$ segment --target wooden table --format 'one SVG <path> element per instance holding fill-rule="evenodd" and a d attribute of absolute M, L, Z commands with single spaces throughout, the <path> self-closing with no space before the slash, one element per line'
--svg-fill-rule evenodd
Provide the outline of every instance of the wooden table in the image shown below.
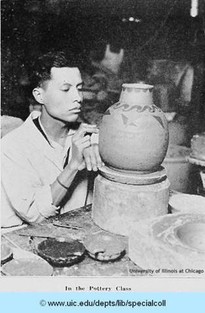
<path fill-rule="evenodd" d="M 44 237 L 60 237 L 77 239 L 83 242 L 84 238 L 88 235 L 100 232 L 102 230 L 92 221 L 91 214 L 91 205 L 74 210 L 54 218 L 50 218 L 43 223 L 30 226 L 7 233 L 2 236 L 2 242 L 6 242 L 12 247 L 10 242 L 7 239 L 13 242 L 20 248 L 35 253 L 35 246 L 45 239 Z M 127 253 L 128 243 L 128 238 L 124 236 L 115 235 L 123 241 L 126 247 L 126 254 L 122 259 L 112 262 L 103 262 L 92 259 L 86 254 L 82 262 L 73 265 L 69 267 L 54 267 L 54 276 L 113 276 L 117 277 L 122 276 L 140 276 L 145 274 L 140 272 L 140 268 L 130 260 Z M 68 223 L 71 225 L 77 225 L 81 227 L 80 229 L 70 229 L 54 226 L 52 222 L 57 222 Z M 30 236 L 33 236 L 34 240 L 30 240 Z"/>

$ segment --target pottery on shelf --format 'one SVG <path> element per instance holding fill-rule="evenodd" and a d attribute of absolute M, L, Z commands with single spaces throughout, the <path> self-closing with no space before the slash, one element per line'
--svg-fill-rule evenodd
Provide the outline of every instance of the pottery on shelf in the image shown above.
<path fill-rule="evenodd" d="M 169 179 L 171 185 L 171 189 L 180 192 L 191 192 L 193 188 L 192 175 L 193 177 L 193 167 L 188 161 L 188 157 L 190 154 L 190 148 L 189 148 L 185 146 L 169 144 L 169 145 L 166 156 L 162 165 L 166 170 L 168 179 Z"/>
<path fill-rule="evenodd" d="M 111 106 L 105 113 L 100 124 L 99 139 L 99 148 L 101 156 L 105 164 L 111 167 L 122 170 L 148 172 L 155 172 L 163 161 L 167 151 L 169 135 L 168 134 L 168 124 L 163 111 L 154 104 L 152 98 L 152 92 L 153 86 L 140 83 L 138 84 L 123 84 L 119 102 Z"/>

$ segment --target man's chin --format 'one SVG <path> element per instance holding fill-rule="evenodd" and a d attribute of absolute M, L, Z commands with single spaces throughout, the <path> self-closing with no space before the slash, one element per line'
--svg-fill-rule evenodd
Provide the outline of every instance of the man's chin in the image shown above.
<path fill-rule="evenodd" d="M 69 123 L 73 123 L 77 122 L 77 121 L 79 118 L 79 114 L 74 114 L 68 118 L 70 119 L 66 121 Z"/>

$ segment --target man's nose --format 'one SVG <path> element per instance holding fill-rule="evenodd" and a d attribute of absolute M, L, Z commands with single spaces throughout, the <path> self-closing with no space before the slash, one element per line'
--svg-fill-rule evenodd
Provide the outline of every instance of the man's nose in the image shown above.
<path fill-rule="evenodd" d="M 82 96 L 82 92 L 81 92 L 75 87 L 73 87 L 73 93 L 74 101 L 81 102 L 82 102 L 83 98 Z"/>

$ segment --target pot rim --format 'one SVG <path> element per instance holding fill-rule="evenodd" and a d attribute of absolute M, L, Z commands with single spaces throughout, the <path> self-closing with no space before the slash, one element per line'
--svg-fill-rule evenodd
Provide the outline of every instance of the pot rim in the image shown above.
<path fill-rule="evenodd" d="M 190 164 L 188 160 L 188 157 L 190 156 L 183 156 L 179 157 L 165 157 L 165 158 L 163 162 L 168 163 L 185 163 Z"/>
<path fill-rule="evenodd" d="M 132 88 L 145 89 L 151 89 L 155 86 L 149 84 L 141 83 L 126 83 L 122 84 L 122 87 L 128 88 Z"/>

